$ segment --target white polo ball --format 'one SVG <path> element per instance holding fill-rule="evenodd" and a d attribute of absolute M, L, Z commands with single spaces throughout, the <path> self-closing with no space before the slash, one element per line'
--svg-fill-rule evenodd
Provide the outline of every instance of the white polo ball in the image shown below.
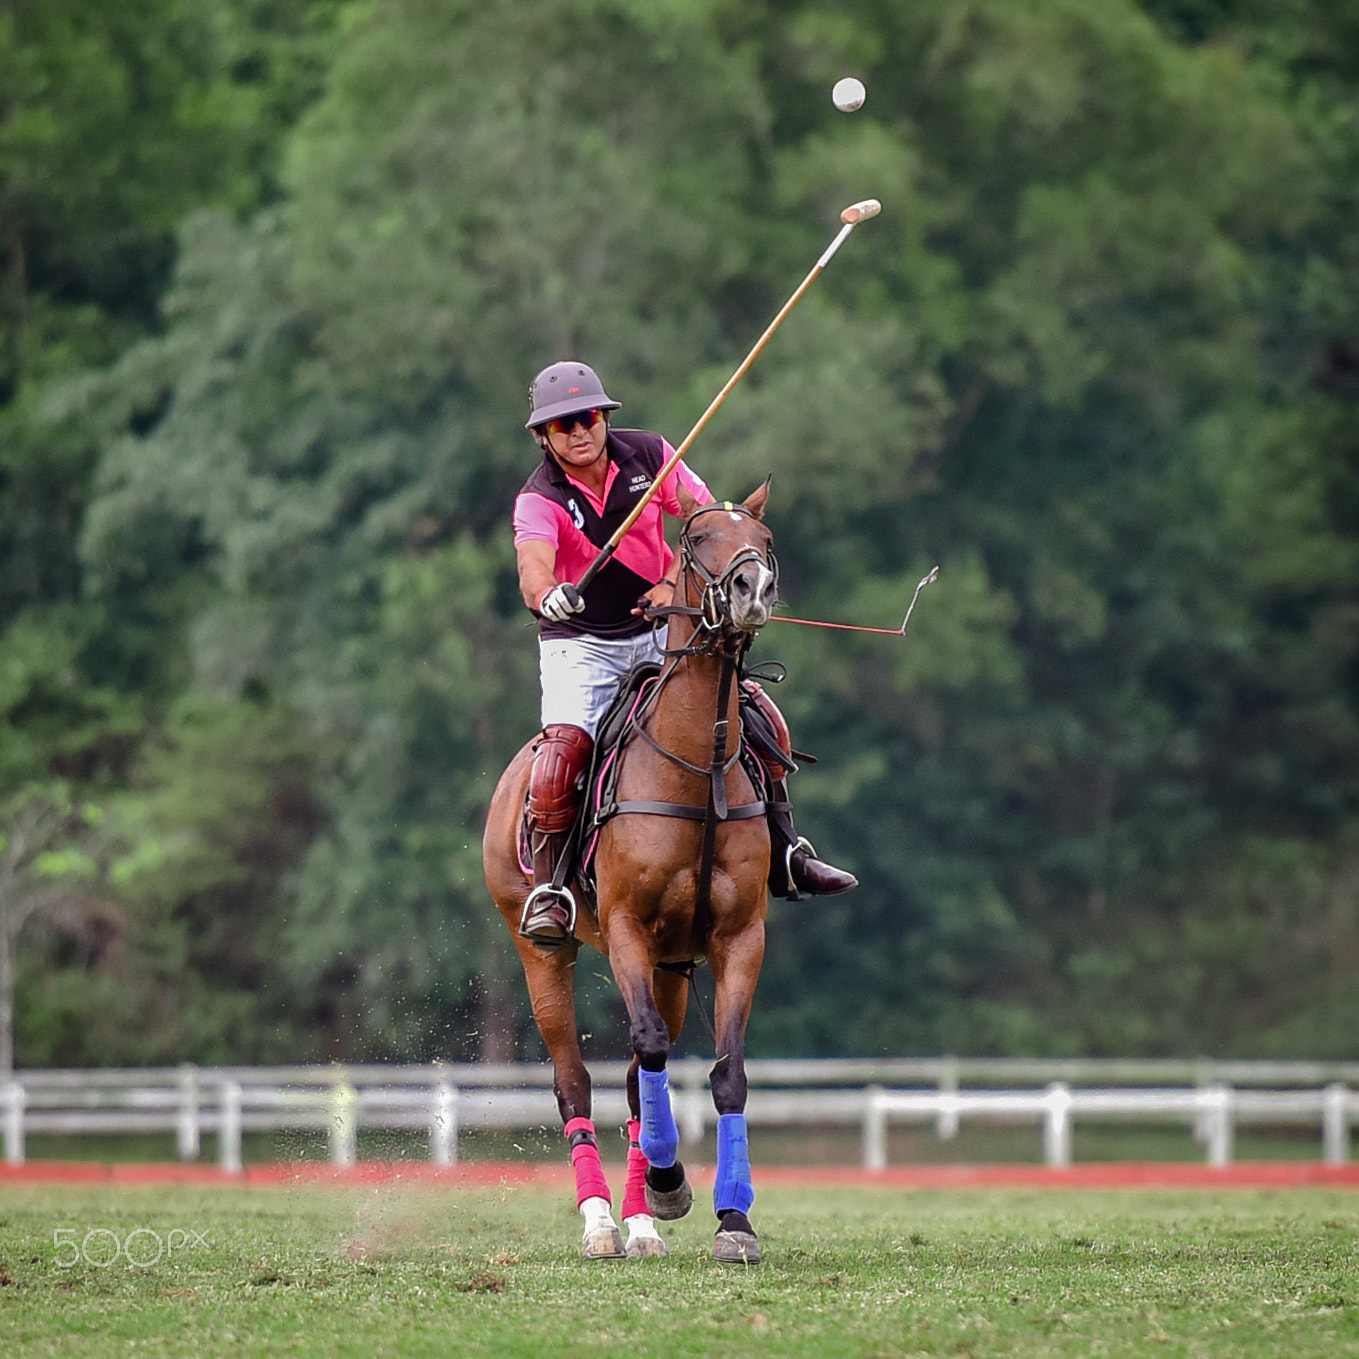
<path fill-rule="evenodd" d="M 866 95 L 865 85 L 856 77 L 844 77 L 834 84 L 832 95 L 834 105 L 842 112 L 852 112 L 857 110 L 863 105 Z"/>

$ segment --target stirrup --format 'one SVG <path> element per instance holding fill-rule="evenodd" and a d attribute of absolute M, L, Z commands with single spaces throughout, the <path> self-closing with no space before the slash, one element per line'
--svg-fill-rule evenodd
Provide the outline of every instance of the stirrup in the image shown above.
<path fill-rule="evenodd" d="M 574 937 L 578 914 L 576 901 L 571 891 L 564 886 L 558 888 L 549 882 L 534 887 L 525 900 L 519 928 L 520 935 L 542 948 L 557 948 L 567 943 Z M 544 917 L 530 929 L 530 917 L 542 912 Z"/>
<path fill-rule="evenodd" d="M 785 870 L 788 889 L 787 899 L 794 901 L 806 900 L 814 896 L 838 895 L 858 887 L 858 880 L 851 874 L 820 859 L 811 843 L 804 837 L 799 837 L 796 843 L 788 847 L 785 863 Z M 804 882 L 800 886 L 795 879 L 793 860 L 798 852 L 804 855 Z M 818 866 L 811 874 L 805 873 L 810 863 Z"/>

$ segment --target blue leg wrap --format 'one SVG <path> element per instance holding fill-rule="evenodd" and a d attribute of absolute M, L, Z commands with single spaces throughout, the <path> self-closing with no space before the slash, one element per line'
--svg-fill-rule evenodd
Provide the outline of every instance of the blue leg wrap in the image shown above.
<path fill-rule="evenodd" d="M 642 1069 L 638 1072 L 641 1110 L 639 1143 L 650 1165 L 660 1168 L 669 1168 L 675 1164 L 678 1148 L 678 1131 L 671 1108 L 667 1070 L 655 1072 Z"/>
<path fill-rule="evenodd" d="M 734 1210 L 747 1213 L 752 1205 L 755 1197 L 751 1179 L 746 1119 L 743 1113 L 719 1115 L 717 1133 L 717 1165 L 714 1189 L 714 1208 L 719 1217 L 726 1212 Z"/>

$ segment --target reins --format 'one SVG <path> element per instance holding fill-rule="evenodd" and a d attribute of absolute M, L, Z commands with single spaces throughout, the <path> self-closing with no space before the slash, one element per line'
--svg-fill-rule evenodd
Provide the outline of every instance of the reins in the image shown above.
<path fill-rule="evenodd" d="M 700 605 L 669 605 L 647 611 L 651 619 L 681 617 L 694 620 L 693 630 L 683 645 L 659 648 L 671 660 L 630 728 L 660 755 L 689 773 L 707 779 L 707 796 L 703 806 L 632 800 L 613 803 L 612 813 L 633 812 L 673 816 L 703 822 L 693 924 L 695 940 L 705 939 L 711 914 L 712 879 L 716 860 L 718 824 L 763 816 L 767 809 L 763 800 L 731 808 L 727 801 L 726 776 L 740 762 L 740 739 L 729 757 L 727 751 L 731 735 L 730 703 L 743 658 L 754 637 L 732 626 L 729 592 L 736 572 L 751 560 L 778 574 L 772 556 L 751 545 L 736 551 L 720 572 L 711 571 L 697 555 L 691 528 L 700 515 L 717 510 L 754 517 L 744 506 L 719 501 L 699 508 L 688 518 L 680 534 L 680 580 L 689 579 L 700 592 Z M 655 713 L 661 693 L 677 674 L 682 659 L 701 656 L 720 658 L 710 760 L 706 768 L 665 748 L 647 728 L 645 719 Z"/>
<path fill-rule="evenodd" d="M 698 508 L 686 521 L 680 536 L 680 579 L 690 575 L 701 588 L 701 605 L 671 605 L 648 610 L 646 617 L 657 620 L 678 616 L 697 620 L 687 643 L 677 647 L 661 646 L 661 652 L 668 657 L 712 656 L 721 651 L 722 660 L 712 759 L 706 769 L 667 750 L 644 727 L 640 714 L 634 728 L 657 752 L 686 771 L 710 781 L 710 798 L 718 809 L 719 820 L 727 817 L 725 776 L 739 761 L 740 743 L 729 758 L 724 757 L 731 727 L 725 712 L 730 699 L 733 676 L 753 638 L 743 633 L 733 649 L 725 626 L 731 622 L 729 591 L 733 575 L 747 562 L 756 561 L 778 575 L 772 552 L 764 554 L 751 545 L 736 552 L 719 574 L 709 570 L 696 553 L 692 537 L 692 524 L 707 512 L 722 511 L 754 518 L 744 506 L 726 502 L 714 502 Z M 653 710 L 660 692 L 674 676 L 678 668 L 672 665 L 663 674 L 647 708 Z"/>
<path fill-rule="evenodd" d="M 710 911 L 712 875 L 715 862 L 717 824 L 727 819 L 728 811 L 725 784 L 725 771 L 721 768 L 729 734 L 729 719 L 726 713 L 738 660 L 730 650 L 724 650 L 718 692 L 716 719 L 714 724 L 712 769 L 709 775 L 709 794 L 703 825 L 703 836 L 695 900 L 694 931 L 696 938 L 705 938 Z M 739 753 L 739 742 L 734 760 Z"/>

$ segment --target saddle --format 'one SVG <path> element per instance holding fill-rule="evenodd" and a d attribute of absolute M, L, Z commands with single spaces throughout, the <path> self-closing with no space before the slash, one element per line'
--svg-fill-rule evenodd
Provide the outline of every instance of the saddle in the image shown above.
<path fill-rule="evenodd" d="M 620 811 L 647 812 L 703 820 L 707 809 L 655 802 L 617 801 L 618 757 L 626 740 L 654 695 L 661 665 L 644 661 L 630 670 L 598 728 L 579 811 L 556 874 L 559 885 L 574 881 L 580 889 L 578 895 L 592 911 L 596 909 L 596 891 L 593 868 L 594 852 L 603 825 Z M 727 810 L 727 820 L 747 819 L 767 814 L 773 785 L 766 763 L 796 768 L 789 754 L 780 747 L 773 725 L 744 686 L 739 687 L 740 740 L 739 759 L 755 789 L 757 801 Z M 526 805 L 520 823 L 518 842 L 521 869 L 532 879 L 532 855 L 529 840 Z M 812 759 L 798 751 L 798 759 Z"/>

